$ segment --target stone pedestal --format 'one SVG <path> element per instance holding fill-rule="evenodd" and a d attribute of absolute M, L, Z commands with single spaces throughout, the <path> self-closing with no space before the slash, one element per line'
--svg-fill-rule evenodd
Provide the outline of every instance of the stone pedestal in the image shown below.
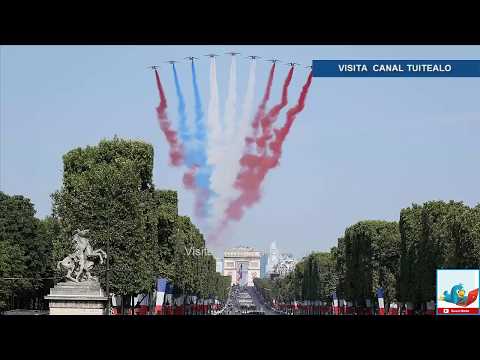
<path fill-rule="evenodd" d="M 55 287 L 50 289 L 50 294 L 44 297 L 49 303 L 50 315 L 105 315 L 105 309 L 108 298 L 100 286 L 99 282 L 91 280 L 77 283 L 72 281 L 58 283 Z"/>

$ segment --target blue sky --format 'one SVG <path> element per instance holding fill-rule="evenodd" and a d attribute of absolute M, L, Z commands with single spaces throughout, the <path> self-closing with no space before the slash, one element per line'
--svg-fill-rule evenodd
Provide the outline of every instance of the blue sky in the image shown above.
<path fill-rule="evenodd" d="M 280 167 L 270 172 L 264 184 L 262 201 L 247 212 L 245 217 L 228 230 L 226 246 L 241 244 L 267 250 L 270 241 L 276 241 L 279 249 L 300 257 L 314 250 L 328 250 L 348 226 L 362 219 L 398 220 L 400 208 L 430 200 L 462 200 L 472 206 L 480 202 L 480 168 L 477 163 L 480 153 L 480 78 L 314 78 L 305 110 L 299 115 L 285 144 Z M 168 148 L 157 123 L 155 111 L 158 101 L 153 74 L 145 66 L 161 64 L 160 74 L 168 97 L 170 117 L 178 127 L 177 102 L 171 68 L 164 61 L 193 55 L 200 58 L 197 67 L 205 111 L 208 103 L 208 82 L 209 62 L 202 54 L 235 51 L 309 65 L 312 59 L 480 59 L 480 46 L 5 46 L 0 48 L 0 189 L 9 194 L 21 194 L 31 198 L 41 218 L 51 212 L 50 194 L 62 185 L 62 154 L 77 146 L 96 145 L 102 138 L 122 137 L 142 140 L 153 144 L 155 151 L 154 180 L 156 187 L 178 190 L 181 214 L 193 215 L 193 195 L 182 188 L 182 171 L 168 166 Z M 193 96 L 188 62 L 177 66 L 191 122 L 193 115 Z M 225 99 L 230 58 L 222 55 L 217 62 L 219 90 L 222 108 Z M 260 60 L 257 67 L 256 100 L 261 100 L 270 64 Z M 239 59 L 237 64 L 239 105 L 245 89 L 248 73 L 248 59 Z M 290 89 L 290 105 L 294 102 L 307 75 L 306 69 L 297 68 Z M 289 68 L 280 64 L 274 84 L 272 103 L 279 100 L 281 83 Z M 284 122 L 284 111 L 278 120 Z M 211 249 L 217 252 L 224 249 L 219 247 Z"/>

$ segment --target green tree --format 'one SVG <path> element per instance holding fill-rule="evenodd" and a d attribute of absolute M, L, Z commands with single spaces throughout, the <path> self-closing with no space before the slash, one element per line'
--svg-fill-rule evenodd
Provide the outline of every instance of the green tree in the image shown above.
<path fill-rule="evenodd" d="M 27 275 L 26 257 L 20 246 L 0 237 L 0 312 L 10 309 L 13 305 L 13 297 L 19 294 L 23 289 L 27 289 L 30 287 L 30 283 L 28 279 L 23 279 L 21 278 Z M 9 278 L 18 278 L 18 280 L 14 280 Z"/>
<path fill-rule="evenodd" d="M 343 237 L 338 239 L 336 248 L 332 248 L 332 255 L 335 260 L 335 271 L 337 278 L 337 286 L 336 290 L 339 297 L 348 298 L 346 288 L 346 262 L 345 245 L 345 241 Z"/>
<path fill-rule="evenodd" d="M 327 253 L 318 252 L 311 254 L 302 260 L 303 268 L 303 275 L 300 281 L 302 282 L 302 291 L 303 295 L 300 299 L 313 301 L 317 300 L 328 301 L 337 288 L 338 278 L 336 271 L 336 260 L 335 255 L 336 247 L 331 252 Z M 296 279 L 294 275 L 292 279 Z"/>
<path fill-rule="evenodd" d="M 158 248 L 158 210 L 154 205 L 158 201 L 153 194 L 152 174 L 153 162 L 153 149 L 151 145 L 136 141 L 128 141 L 115 138 L 111 141 L 103 140 L 98 146 L 72 150 L 64 156 L 64 173 L 62 189 L 53 195 L 54 216 L 60 220 L 63 235 L 59 238 L 64 241 L 53 251 L 59 261 L 72 247 L 68 243 L 74 229 L 89 229 L 93 247 L 106 250 L 109 241 L 110 283 L 111 291 L 117 294 L 130 295 L 147 292 L 153 289 L 155 277 L 161 270 L 157 267 L 161 264 Z M 105 285 L 105 264 L 95 268 L 103 285 Z"/>
<path fill-rule="evenodd" d="M 460 202 L 429 201 L 421 205 L 413 204 L 410 208 L 402 209 L 400 216 L 401 250 L 401 257 L 399 291 L 402 300 L 418 303 L 422 303 L 435 299 L 436 275 L 436 269 L 447 268 L 478 268 L 480 261 L 480 257 L 478 252 L 480 219 L 477 207 L 472 209 Z"/>
<path fill-rule="evenodd" d="M 8 280 L 1 279 L 2 307 L 12 306 L 30 309 L 37 309 L 46 307 L 43 297 L 47 294 L 52 283 L 52 246 L 56 229 L 53 219 L 49 218 L 42 220 L 35 218 L 35 209 L 29 199 L 19 195 L 11 196 L 0 192 L 0 240 L 2 251 L 2 263 L 0 273 L 0 278 L 9 278 Z"/>
<path fill-rule="evenodd" d="M 346 279 L 347 293 L 351 298 L 361 302 L 366 299 L 370 299 L 375 298 L 376 290 L 381 286 L 385 291 L 385 297 L 388 301 L 397 298 L 397 281 L 399 277 L 400 245 L 400 234 L 398 228 L 398 223 L 394 222 L 378 221 L 362 221 L 346 229 L 344 238 L 346 258 L 346 270 L 345 277 Z"/>

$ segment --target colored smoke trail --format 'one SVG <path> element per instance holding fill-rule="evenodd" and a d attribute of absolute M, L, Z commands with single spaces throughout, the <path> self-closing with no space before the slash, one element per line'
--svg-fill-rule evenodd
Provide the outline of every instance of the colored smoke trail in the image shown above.
<path fill-rule="evenodd" d="M 262 101 L 258 108 L 252 123 L 252 136 L 247 137 L 245 140 L 247 147 L 247 152 L 249 152 L 249 147 L 254 141 L 255 143 L 258 136 L 258 132 L 261 119 L 265 116 L 265 109 L 271 94 L 271 90 L 273 83 L 274 76 L 276 65 L 277 64 L 273 63 L 270 70 L 268 79 L 266 87 Z"/>
<path fill-rule="evenodd" d="M 204 180 L 200 185 L 196 180 L 204 178 L 205 169 L 199 171 L 199 167 L 203 164 L 203 168 L 205 168 L 206 162 L 204 152 L 205 140 L 200 138 L 201 142 L 197 144 L 190 134 L 187 123 L 187 118 L 185 102 L 175 65 L 173 63 L 173 70 L 175 86 L 178 99 L 179 127 L 179 134 L 185 150 L 185 162 L 188 168 L 183 177 L 183 183 L 186 189 L 195 191 L 195 215 L 200 218 L 206 217 L 205 200 L 205 189 L 200 189 L 201 186 L 205 184 Z M 193 61 L 192 64 L 192 73 L 195 101 L 195 124 L 198 126 L 203 117 L 201 101 Z M 201 128 L 199 132 L 197 129 L 197 136 L 203 132 Z M 208 177 L 207 179 L 207 191 L 208 189 Z M 203 127 L 203 124 L 199 125 Z"/>
<path fill-rule="evenodd" d="M 219 100 L 216 70 L 216 65 L 215 58 L 212 56 L 210 66 L 210 97 L 208 106 L 207 125 L 207 164 L 214 166 L 218 164 L 218 159 L 221 148 L 221 143 L 222 127 L 220 121 Z"/>
<path fill-rule="evenodd" d="M 295 120 L 297 115 L 304 109 L 306 99 L 312 80 L 313 74 L 310 72 L 306 82 L 303 87 L 299 98 L 296 105 L 288 110 L 286 117 L 286 122 L 282 128 L 274 130 L 275 135 L 275 139 L 269 146 L 275 160 L 272 167 L 276 167 L 281 156 L 283 143 L 288 135 L 292 125 Z"/>
<path fill-rule="evenodd" d="M 233 136 L 235 128 L 236 108 L 237 95 L 236 74 L 236 57 L 232 56 L 230 69 L 229 80 L 229 84 L 226 102 L 225 107 L 225 113 L 224 122 L 225 128 L 223 140 L 225 146 L 229 146 L 231 140 Z"/>
<path fill-rule="evenodd" d="M 195 137 L 199 142 L 204 143 L 206 139 L 206 130 L 203 122 L 204 112 L 203 114 L 202 103 L 200 93 L 198 85 L 196 70 L 194 62 L 192 60 L 191 64 L 192 82 L 194 94 L 195 102 L 195 122 L 196 128 Z"/>
<path fill-rule="evenodd" d="M 178 100 L 178 109 L 177 107 L 179 118 L 179 137 L 182 142 L 185 153 L 185 162 L 188 167 L 191 167 L 193 164 L 193 159 L 190 142 L 191 140 L 187 123 L 187 115 L 186 110 L 185 99 L 182 92 L 179 79 L 176 68 L 173 62 L 172 67 L 176 92 Z"/>
<path fill-rule="evenodd" d="M 208 108 L 207 123 L 207 165 L 211 169 L 209 184 L 211 190 L 208 197 L 207 209 L 210 205 L 210 202 L 215 200 L 214 199 L 217 195 L 213 190 L 211 183 L 211 178 L 222 157 L 221 151 L 222 149 L 221 145 L 222 129 L 220 121 L 219 98 L 216 71 L 216 65 L 215 58 L 212 56 L 210 66 L 210 96 Z"/>
<path fill-rule="evenodd" d="M 268 140 L 272 137 L 272 125 L 278 117 L 281 111 L 288 103 L 288 89 L 290 85 L 293 75 L 294 67 L 292 66 L 289 71 L 283 83 L 281 99 L 280 103 L 276 105 L 269 111 L 267 115 L 263 116 L 260 120 L 260 124 L 262 128 L 262 135 L 256 139 L 257 149 L 258 153 L 265 153 Z"/>
<path fill-rule="evenodd" d="M 177 135 L 176 131 L 171 129 L 171 124 L 168 118 L 166 110 L 167 110 L 167 102 L 161 81 L 158 73 L 156 69 L 155 70 L 156 82 L 159 93 L 160 99 L 159 105 L 156 109 L 160 127 L 169 145 L 170 164 L 174 166 L 180 166 L 183 162 L 183 150 L 177 139 Z"/>
<path fill-rule="evenodd" d="M 250 128 L 250 120 L 253 107 L 255 95 L 256 69 L 256 61 L 253 59 L 250 64 L 247 86 L 243 101 L 241 117 L 235 132 L 235 137 L 231 139 L 228 147 L 225 152 L 224 166 L 222 166 L 220 195 L 213 207 L 213 218 L 218 220 L 222 219 L 230 201 L 239 195 L 238 190 L 234 187 L 235 179 L 240 169 L 240 164 L 238 160 L 242 156 L 244 149 L 244 139 L 246 138 Z"/>
<path fill-rule="evenodd" d="M 194 180 L 197 187 L 195 195 L 195 215 L 200 218 L 205 218 L 208 214 L 208 200 L 210 193 L 210 184 L 211 168 L 207 165 L 206 142 L 206 130 L 204 122 L 204 115 L 202 107 L 202 102 L 198 85 L 195 65 L 193 61 L 191 63 L 192 83 L 194 95 L 195 107 L 195 127 L 193 148 L 194 150 L 194 161 L 198 166 L 194 171 Z"/>
<path fill-rule="evenodd" d="M 225 103 L 224 130 L 220 145 L 217 164 L 213 170 L 211 177 L 211 187 L 213 192 L 218 195 L 216 200 L 213 205 L 213 219 L 217 218 L 217 219 L 221 218 L 224 210 L 221 205 L 227 201 L 224 199 L 233 183 L 233 178 L 229 185 L 226 181 L 228 168 L 229 166 L 232 141 L 234 141 L 234 134 L 236 129 L 236 109 L 237 95 L 236 72 L 236 57 L 232 55 L 231 60 L 229 76 L 229 82 L 227 95 Z"/>
<path fill-rule="evenodd" d="M 275 138 L 269 146 L 272 152 L 272 156 L 266 155 L 254 155 L 248 154 L 243 157 L 241 161 L 243 166 L 242 170 L 237 177 L 235 184 L 236 188 L 241 191 L 241 195 L 229 204 L 224 217 L 218 228 L 211 236 L 212 241 L 216 241 L 231 220 L 240 220 L 244 213 L 244 208 L 250 207 L 260 200 L 261 196 L 260 188 L 265 177 L 270 170 L 278 166 L 281 155 L 284 142 L 297 116 L 304 108 L 309 89 L 312 81 L 312 72 L 310 72 L 306 82 L 303 86 L 300 95 L 296 104 L 287 111 L 285 124 L 282 128 L 274 130 Z"/>
<path fill-rule="evenodd" d="M 183 183 L 186 189 L 193 190 L 195 190 L 196 189 L 195 178 L 198 167 L 194 165 L 195 166 L 190 167 L 185 173 L 183 177 Z"/>

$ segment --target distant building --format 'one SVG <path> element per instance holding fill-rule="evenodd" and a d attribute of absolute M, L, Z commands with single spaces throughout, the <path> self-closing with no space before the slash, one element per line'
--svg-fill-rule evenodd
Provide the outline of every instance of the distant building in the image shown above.
<path fill-rule="evenodd" d="M 268 257 L 266 269 L 266 277 L 272 278 L 277 277 L 285 277 L 289 273 L 295 269 L 297 262 L 291 254 L 280 253 L 277 247 L 275 242 L 272 242 L 270 246 L 270 252 L 268 253 Z"/>
<path fill-rule="evenodd" d="M 268 257 L 268 253 L 264 252 L 261 254 L 260 263 L 260 277 L 262 278 L 266 278 L 267 276 L 267 269 Z"/>
<path fill-rule="evenodd" d="M 278 263 L 279 259 L 279 253 L 275 242 L 272 242 L 270 246 L 270 250 L 268 256 L 268 258 L 266 268 L 266 272 L 268 275 L 272 273 L 273 272 L 275 267 Z"/>
<path fill-rule="evenodd" d="M 221 273 L 219 274 L 223 274 L 223 260 L 218 258 L 216 258 L 216 272 Z"/>
<path fill-rule="evenodd" d="M 232 285 L 236 284 L 249 286 L 253 286 L 253 279 L 260 277 L 260 268 L 261 253 L 250 247 L 241 246 L 226 250 L 225 249 L 223 264 L 223 275 L 227 276 L 231 276 L 232 281 Z"/>
<path fill-rule="evenodd" d="M 297 261 L 289 254 L 282 254 L 280 257 L 279 261 L 276 265 L 274 269 L 274 273 L 279 275 L 278 276 L 282 278 L 284 277 L 294 270 L 297 263 Z"/>

